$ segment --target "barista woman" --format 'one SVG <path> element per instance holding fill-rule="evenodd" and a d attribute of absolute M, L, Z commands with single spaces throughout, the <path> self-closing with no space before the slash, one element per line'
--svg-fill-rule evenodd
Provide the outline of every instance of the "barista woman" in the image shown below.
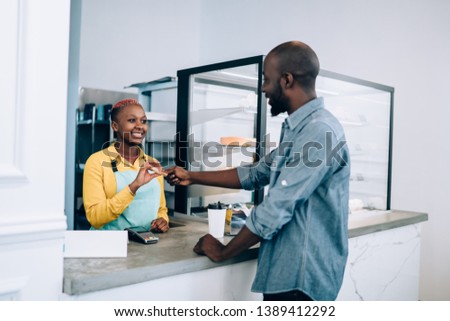
<path fill-rule="evenodd" d="M 149 230 L 157 232 L 165 232 L 169 229 L 166 203 L 163 185 L 162 169 L 158 161 L 143 153 L 141 145 L 148 129 L 147 120 L 144 109 L 136 99 L 125 99 L 116 103 L 111 110 L 111 126 L 117 136 L 117 140 L 108 147 L 91 155 L 85 165 L 83 181 L 83 200 L 87 218 L 93 229 L 114 230 L 122 230 L 129 227 L 142 226 Z"/>

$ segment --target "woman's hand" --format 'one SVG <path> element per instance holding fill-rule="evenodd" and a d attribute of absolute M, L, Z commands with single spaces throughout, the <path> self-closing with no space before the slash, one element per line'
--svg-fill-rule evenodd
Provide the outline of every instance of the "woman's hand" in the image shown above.
<path fill-rule="evenodd" d="M 167 174 L 165 178 L 168 183 L 172 186 L 175 185 L 179 185 L 186 186 L 192 184 L 192 182 L 190 176 L 190 172 L 180 167 L 176 166 L 168 169 L 166 171 Z"/>
<path fill-rule="evenodd" d="M 167 176 L 167 174 L 166 172 L 158 161 L 153 161 L 148 163 L 150 166 L 150 170 L 157 174 L 162 175 L 165 177 Z"/>
<path fill-rule="evenodd" d="M 146 184 L 156 177 L 160 176 L 164 172 L 159 162 L 153 161 L 155 162 L 145 162 L 141 168 L 140 168 L 138 173 L 134 181 L 129 185 L 131 192 L 135 194 L 137 191 L 141 186 Z"/>
<path fill-rule="evenodd" d="M 151 223 L 151 227 L 150 229 L 155 232 L 166 232 L 169 230 L 169 226 L 167 221 L 163 218 L 161 217 L 156 219 Z"/>

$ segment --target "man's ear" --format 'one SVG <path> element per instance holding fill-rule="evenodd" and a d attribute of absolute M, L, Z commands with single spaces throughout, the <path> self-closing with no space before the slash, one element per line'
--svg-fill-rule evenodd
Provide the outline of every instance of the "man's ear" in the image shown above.
<path fill-rule="evenodd" d="M 294 78 L 292 74 L 293 73 L 286 72 L 282 74 L 282 80 L 285 86 L 285 88 L 291 88 L 293 86 L 294 82 Z"/>

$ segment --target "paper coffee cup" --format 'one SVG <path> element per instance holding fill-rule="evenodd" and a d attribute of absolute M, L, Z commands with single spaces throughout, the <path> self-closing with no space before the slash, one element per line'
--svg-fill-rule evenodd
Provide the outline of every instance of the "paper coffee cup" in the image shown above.
<path fill-rule="evenodd" d="M 225 224 L 226 213 L 226 209 L 209 209 L 208 207 L 208 218 L 209 234 L 216 238 L 223 238 L 224 234 Z"/>

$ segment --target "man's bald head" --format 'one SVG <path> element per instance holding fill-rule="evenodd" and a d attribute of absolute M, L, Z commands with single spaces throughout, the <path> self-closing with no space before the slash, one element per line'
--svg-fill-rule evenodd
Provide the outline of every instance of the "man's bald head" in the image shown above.
<path fill-rule="evenodd" d="M 271 50 L 267 56 L 267 60 L 269 58 L 274 59 L 278 68 L 279 74 L 290 73 L 294 76 L 294 80 L 307 92 L 315 89 L 315 81 L 320 69 L 320 66 L 318 58 L 315 52 L 307 45 L 299 41 L 289 41 L 281 44 Z"/>

